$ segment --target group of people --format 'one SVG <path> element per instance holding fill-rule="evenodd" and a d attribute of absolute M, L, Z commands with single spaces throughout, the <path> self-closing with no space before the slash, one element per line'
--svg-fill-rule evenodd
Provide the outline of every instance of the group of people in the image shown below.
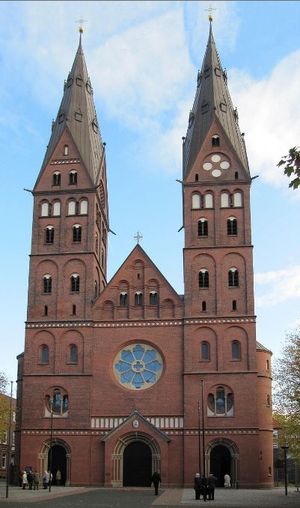
<path fill-rule="evenodd" d="M 217 478 L 211 472 L 207 478 L 203 474 L 201 477 L 200 473 L 196 473 L 194 480 L 195 499 L 200 500 L 202 495 L 204 501 L 210 500 L 214 500 L 214 496 Z M 230 476 L 227 472 L 224 476 L 224 488 L 231 488 L 231 480 Z"/>
<path fill-rule="evenodd" d="M 23 470 L 21 480 L 22 486 L 23 491 L 28 487 L 29 490 L 38 490 L 40 482 L 40 476 L 38 472 L 34 471 L 30 468 L 31 469 Z M 52 484 L 53 477 L 52 472 L 45 470 L 43 474 L 42 479 L 43 489 L 47 489 L 51 481 Z M 60 470 L 57 470 L 56 475 L 56 484 L 59 485 L 61 484 L 61 474 Z"/>
<path fill-rule="evenodd" d="M 34 471 L 31 469 L 27 470 L 29 471 L 24 470 L 22 474 L 22 489 L 24 490 L 28 487 L 29 490 L 37 490 L 39 489 L 40 477 L 38 473 L 39 472 Z"/>

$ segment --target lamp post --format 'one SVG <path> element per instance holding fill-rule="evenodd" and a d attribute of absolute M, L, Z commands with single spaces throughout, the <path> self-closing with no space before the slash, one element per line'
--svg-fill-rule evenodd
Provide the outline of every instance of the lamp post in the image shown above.
<path fill-rule="evenodd" d="M 13 381 L 11 381 L 10 403 L 9 417 L 8 430 L 8 439 L 7 452 L 6 473 L 6 498 L 8 498 L 9 492 L 9 482 L 10 468 L 11 450 L 12 434 L 11 430 L 12 424 L 12 405 L 13 385 Z"/>
<path fill-rule="evenodd" d="M 287 468 L 287 451 L 289 448 L 289 446 L 288 445 L 284 445 L 280 447 L 283 449 L 284 453 L 284 470 L 285 488 L 285 494 L 287 497 L 288 493 L 288 485 Z"/>
<path fill-rule="evenodd" d="M 201 403 L 202 423 L 202 451 L 203 469 L 203 473 L 204 477 L 206 476 L 205 457 L 205 432 L 204 413 L 204 381 L 205 380 L 201 379 Z"/>
<path fill-rule="evenodd" d="M 198 402 L 198 465 L 200 476 L 201 474 L 201 435 L 201 425 L 200 406 L 200 399 Z"/>
<path fill-rule="evenodd" d="M 48 463 L 49 475 L 49 485 L 48 483 L 49 492 L 51 492 L 52 476 L 51 469 L 52 471 L 52 453 L 53 453 L 52 449 L 53 429 L 53 398 L 50 398 L 50 440 L 49 459 Z"/>

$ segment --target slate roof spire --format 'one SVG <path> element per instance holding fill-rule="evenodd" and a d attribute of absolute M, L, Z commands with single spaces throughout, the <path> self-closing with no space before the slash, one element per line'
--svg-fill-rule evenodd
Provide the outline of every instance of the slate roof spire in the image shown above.
<path fill-rule="evenodd" d="M 79 45 L 75 57 L 72 68 L 64 85 L 64 94 L 58 112 L 56 119 L 53 124 L 51 137 L 47 149 L 41 170 L 41 173 L 49 161 L 65 129 L 68 129 L 80 154 L 82 161 L 88 172 L 93 183 L 97 185 L 99 177 L 101 161 L 103 161 L 104 147 L 101 137 L 100 130 L 93 98 L 93 91 L 89 77 L 82 47 L 82 28 L 80 27 Z"/>
<path fill-rule="evenodd" d="M 227 84 L 227 75 L 226 70 L 222 68 L 221 62 L 216 47 L 213 35 L 212 24 L 212 18 L 210 15 L 209 20 L 210 24 L 208 41 L 202 67 L 197 76 L 197 88 L 193 106 L 189 118 L 189 124 L 183 147 L 183 177 L 185 178 L 190 170 L 204 141 L 210 127 L 215 119 L 219 121 L 241 164 L 249 175 L 249 169 L 248 162 L 244 140 L 239 128 L 237 111 L 233 106 Z"/>

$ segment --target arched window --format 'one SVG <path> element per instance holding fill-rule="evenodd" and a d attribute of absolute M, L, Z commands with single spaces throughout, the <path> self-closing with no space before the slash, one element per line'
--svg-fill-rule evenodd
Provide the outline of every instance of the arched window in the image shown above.
<path fill-rule="evenodd" d="M 76 293 L 78 293 L 80 290 L 80 276 L 77 274 L 72 274 L 70 280 L 70 286 L 71 292 Z"/>
<path fill-rule="evenodd" d="M 149 294 L 149 304 L 152 305 L 157 305 L 158 303 L 158 293 L 155 291 L 151 291 Z"/>
<path fill-rule="evenodd" d="M 227 234 L 230 236 L 236 236 L 237 234 L 237 219 L 233 217 L 229 217 L 227 220 Z"/>
<path fill-rule="evenodd" d="M 47 217 L 49 216 L 50 206 L 49 208 L 49 203 L 47 202 L 43 202 L 41 205 L 41 216 L 43 217 Z"/>
<path fill-rule="evenodd" d="M 266 360 L 266 370 L 270 370 L 270 364 L 269 360 Z"/>
<path fill-rule="evenodd" d="M 235 192 L 233 196 L 233 206 L 236 207 L 241 207 L 242 205 L 242 193 L 240 192 Z"/>
<path fill-rule="evenodd" d="M 53 204 L 53 211 L 52 215 L 55 216 L 60 216 L 60 201 L 55 201 Z"/>
<path fill-rule="evenodd" d="M 234 406 L 233 401 L 234 403 L 233 393 L 226 387 L 222 386 L 218 386 L 208 395 L 207 404 L 207 416 L 233 416 L 234 412 Z"/>
<path fill-rule="evenodd" d="M 59 186 L 61 183 L 61 173 L 57 171 L 53 173 L 52 178 L 52 185 L 55 186 Z"/>
<path fill-rule="evenodd" d="M 135 305 L 138 306 L 142 305 L 143 301 L 143 297 L 142 292 L 139 291 L 135 293 Z"/>
<path fill-rule="evenodd" d="M 52 226 L 47 226 L 45 230 L 45 243 L 50 244 L 54 243 L 54 227 Z"/>
<path fill-rule="evenodd" d="M 204 197 L 204 208 L 213 208 L 213 197 L 212 193 L 206 193 Z"/>
<path fill-rule="evenodd" d="M 82 234 L 82 229 L 81 225 L 77 224 L 75 224 L 72 229 L 73 231 L 73 242 L 77 242 L 77 243 L 81 242 Z"/>
<path fill-rule="evenodd" d="M 75 215 L 76 213 L 76 201 L 74 200 L 70 200 L 68 203 L 68 215 Z"/>
<path fill-rule="evenodd" d="M 203 218 L 201 218 L 198 222 L 198 236 L 208 236 L 208 223 L 207 219 Z"/>
<path fill-rule="evenodd" d="M 40 362 L 44 364 L 48 364 L 49 362 L 49 349 L 47 345 L 42 345 L 40 348 Z"/>
<path fill-rule="evenodd" d="M 239 273 L 237 269 L 235 268 L 230 268 L 230 269 L 228 272 L 228 286 L 231 287 L 238 287 L 239 285 Z"/>
<path fill-rule="evenodd" d="M 77 171 L 73 170 L 71 172 L 70 170 L 69 177 L 69 185 L 76 185 L 77 183 Z"/>
<path fill-rule="evenodd" d="M 88 212 L 88 200 L 86 199 L 82 199 L 80 202 L 80 214 L 82 215 L 86 215 Z"/>
<path fill-rule="evenodd" d="M 271 398 L 269 394 L 267 394 L 266 401 L 267 406 L 271 406 Z"/>
<path fill-rule="evenodd" d="M 220 146 L 220 139 L 218 135 L 216 134 L 212 136 L 212 146 Z"/>
<path fill-rule="evenodd" d="M 46 396 L 46 406 L 48 411 L 56 415 L 63 415 L 68 411 L 69 403 L 68 397 L 67 393 L 63 390 L 59 388 L 53 388 Z"/>
<path fill-rule="evenodd" d="M 233 340 L 231 344 L 232 358 L 234 360 L 240 360 L 241 358 L 241 345 L 239 341 L 235 340 Z"/>
<path fill-rule="evenodd" d="M 237 310 L 237 302 L 238 301 L 234 300 L 232 302 L 232 310 L 235 311 Z"/>
<path fill-rule="evenodd" d="M 49 294 L 52 292 L 52 278 L 50 274 L 45 274 L 43 277 L 43 292 Z"/>
<path fill-rule="evenodd" d="M 78 362 L 78 349 L 77 345 L 73 344 L 71 344 L 69 348 L 69 359 L 70 363 L 77 364 Z"/>
<path fill-rule="evenodd" d="M 210 360 L 210 344 L 206 341 L 202 341 L 201 344 L 201 360 L 207 361 Z"/>
<path fill-rule="evenodd" d="M 222 192 L 221 195 L 221 208 L 226 208 L 230 206 L 230 201 L 228 192 Z"/>
<path fill-rule="evenodd" d="M 69 154 L 69 149 L 68 145 L 64 145 L 64 149 L 63 153 L 65 156 Z"/>
<path fill-rule="evenodd" d="M 121 292 L 120 295 L 120 306 L 127 306 L 128 304 L 128 294 L 125 292 Z"/>
<path fill-rule="evenodd" d="M 201 197 L 199 193 L 193 193 L 192 196 L 192 209 L 200 209 L 201 207 Z"/>
<path fill-rule="evenodd" d="M 208 288 L 209 286 L 209 274 L 208 270 L 204 269 L 201 269 L 199 273 L 199 288 Z"/>
<path fill-rule="evenodd" d="M 203 312 L 206 311 L 207 307 L 206 305 L 206 301 L 202 301 L 202 310 Z"/>

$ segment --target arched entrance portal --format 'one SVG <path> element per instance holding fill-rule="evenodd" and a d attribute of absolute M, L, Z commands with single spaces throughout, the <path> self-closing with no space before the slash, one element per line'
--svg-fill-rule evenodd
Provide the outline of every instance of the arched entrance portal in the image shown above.
<path fill-rule="evenodd" d="M 66 450 L 63 446 L 59 445 L 53 445 L 51 450 L 49 448 L 48 457 L 48 465 L 51 466 L 51 471 L 53 475 L 53 485 L 65 485 L 66 481 L 67 461 L 66 454 Z M 58 470 L 60 473 L 60 480 L 59 477 Z"/>
<path fill-rule="evenodd" d="M 71 450 L 68 444 L 64 440 L 56 438 L 51 441 L 49 440 L 44 443 L 41 451 L 39 454 L 39 472 L 42 477 L 44 471 L 49 469 L 50 463 L 51 461 L 52 465 L 51 469 L 53 476 L 53 483 L 56 484 L 56 475 L 58 468 L 61 473 L 61 485 L 70 485 L 70 472 Z M 50 447 L 52 444 L 52 460 L 50 457 Z"/>
<path fill-rule="evenodd" d="M 160 454 L 160 449 L 156 440 L 151 436 L 145 433 L 137 432 L 126 434 L 119 438 L 112 454 L 112 479 L 111 483 L 113 487 L 132 486 L 149 486 L 151 477 L 154 471 L 161 471 Z"/>
<path fill-rule="evenodd" d="M 226 446 L 222 445 L 216 445 L 212 450 L 210 456 L 210 469 L 217 478 L 217 486 L 219 487 L 224 486 L 224 475 L 227 473 L 231 475 L 231 455 L 229 450 Z"/>
<path fill-rule="evenodd" d="M 232 486 L 237 486 L 239 481 L 238 476 L 238 471 L 239 451 L 237 445 L 229 439 L 222 438 L 224 439 L 217 439 L 209 443 L 206 452 L 206 463 L 208 472 L 212 472 L 217 478 L 217 486 L 220 487 L 224 486 L 224 475 L 229 472 L 232 482 Z"/>
<path fill-rule="evenodd" d="M 123 486 L 141 486 L 143 487 L 150 486 L 151 480 L 150 480 L 152 473 L 152 451 L 146 443 L 139 441 L 134 441 L 126 446 L 123 456 Z"/>

